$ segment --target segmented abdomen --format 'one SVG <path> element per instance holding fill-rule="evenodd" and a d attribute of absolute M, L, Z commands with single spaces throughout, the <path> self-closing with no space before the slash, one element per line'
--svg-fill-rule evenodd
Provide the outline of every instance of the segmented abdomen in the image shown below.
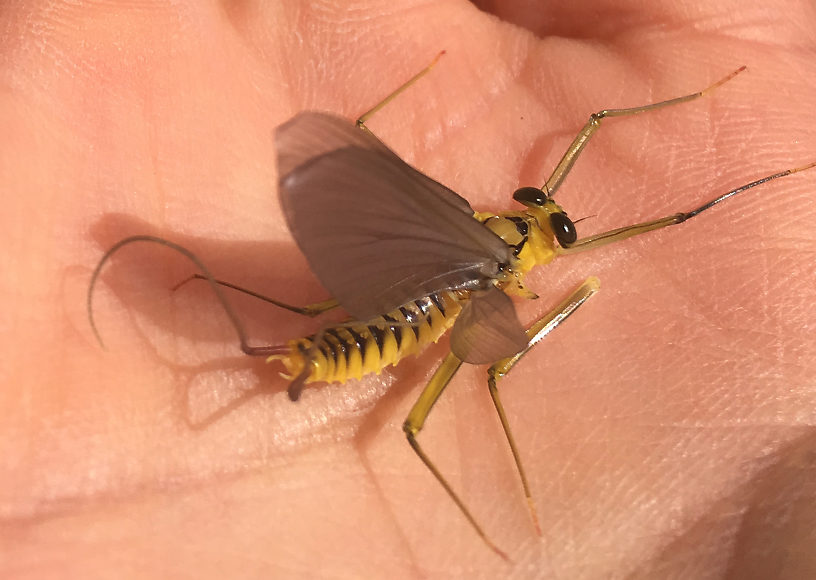
<path fill-rule="evenodd" d="M 368 322 L 356 322 L 328 327 L 321 334 L 288 341 L 289 354 L 270 356 L 269 360 L 279 359 L 283 362 L 289 379 L 298 376 L 309 357 L 311 361 L 311 370 L 305 382 L 344 382 L 350 379 L 358 379 L 368 373 L 378 373 L 388 365 L 396 365 L 405 357 L 417 353 L 430 344 L 435 342 L 452 326 L 461 310 L 460 300 L 467 294 L 460 291 L 446 291 L 424 297 Z M 315 337 L 319 340 L 313 349 Z"/>

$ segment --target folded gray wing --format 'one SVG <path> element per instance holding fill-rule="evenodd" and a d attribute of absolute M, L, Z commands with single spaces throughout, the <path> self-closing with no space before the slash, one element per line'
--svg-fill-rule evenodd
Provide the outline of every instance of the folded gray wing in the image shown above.
<path fill-rule="evenodd" d="M 369 319 L 431 293 L 450 288 L 483 288 L 512 257 L 509 247 L 497 236 L 472 217 L 472 210 L 467 201 L 442 185 L 410 167 L 374 137 L 346 120 L 328 114 L 308 112 L 299 114 L 276 131 L 280 180 L 280 199 L 289 228 L 318 279 L 350 315 L 361 320 Z"/>
<path fill-rule="evenodd" d="M 451 349 L 453 354 L 465 362 L 473 364 L 490 364 L 506 357 L 514 355 L 527 346 L 528 340 L 525 331 L 518 319 L 512 300 L 501 290 L 492 287 L 487 290 L 473 293 L 470 300 L 466 303 L 455 323 L 451 335 Z"/>

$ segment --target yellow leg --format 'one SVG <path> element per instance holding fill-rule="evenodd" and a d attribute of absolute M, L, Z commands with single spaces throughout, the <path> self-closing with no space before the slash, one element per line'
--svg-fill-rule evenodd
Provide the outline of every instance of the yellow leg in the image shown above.
<path fill-rule="evenodd" d="M 497 380 L 509 372 L 516 363 L 538 342 L 560 324 L 592 296 L 599 288 L 599 281 L 595 278 L 589 278 L 566 299 L 548 314 L 537 321 L 527 330 L 528 346 L 517 354 L 494 364 L 488 371 L 488 387 L 510 447 L 518 470 L 536 528 L 541 533 L 526 476 L 523 469 L 517 447 L 511 432 L 496 386 Z M 420 446 L 416 437 L 422 429 L 430 411 L 463 362 L 450 352 L 442 362 L 426 386 L 404 422 L 403 429 L 412 448 L 455 503 L 477 533 L 490 548 L 506 560 L 508 556 L 490 540 L 469 510 Z"/>
<path fill-rule="evenodd" d="M 498 548 L 489 538 L 466 506 L 423 450 L 415 437 L 423 427 L 429 412 L 460 367 L 463 362 L 450 352 L 437 369 L 407 417 L 403 425 L 403 430 L 411 447 L 417 455 L 431 472 L 460 510 L 483 541 L 497 554 L 504 559 L 508 560 L 507 554 Z"/>
<path fill-rule="evenodd" d="M 512 452 L 535 528 L 540 536 L 541 531 L 535 506 L 527 479 L 522 464 L 520 456 L 498 393 L 497 384 L 498 380 L 507 374 L 524 355 L 528 352 L 542 339 L 564 321 L 600 289 L 600 284 L 598 278 L 590 277 L 567 298 L 558 305 L 549 313 L 537 321 L 526 331 L 529 341 L 527 347 L 515 355 L 498 362 L 491 366 L 488 370 L 488 388 Z"/>
<path fill-rule="evenodd" d="M 600 127 L 602 119 L 609 117 L 618 117 L 638 114 L 698 99 L 708 94 L 747 68 L 743 66 L 728 75 L 705 89 L 701 91 L 687 95 L 643 106 L 620 109 L 607 109 L 592 114 L 586 124 L 571 144 L 546 183 L 541 189 L 548 197 L 552 197 L 562 184 L 571 169 L 591 137 Z"/>
<path fill-rule="evenodd" d="M 365 124 L 367 120 L 386 106 L 394 99 L 424 76 L 429 73 L 432 68 L 436 65 L 439 60 L 445 53 L 444 49 L 432 60 L 430 64 L 396 89 L 373 107 L 361 115 L 356 122 L 357 126 L 362 129 L 370 132 Z"/>
<path fill-rule="evenodd" d="M 331 298 L 326 300 L 311 304 L 301 307 L 292 305 L 276 300 L 243 287 L 218 279 L 214 279 L 210 282 L 229 288 L 295 313 L 310 317 L 315 317 L 338 306 L 336 299 Z M 199 280 L 210 281 L 206 276 L 199 274 L 193 274 L 193 275 L 174 286 L 171 291 L 175 291 L 193 280 Z"/>
<path fill-rule="evenodd" d="M 679 224 L 698 215 L 725 200 L 744 191 L 763 184 L 769 181 L 816 167 L 816 161 L 811 163 L 767 176 L 734 189 L 706 202 L 698 207 L 688 212 L 676 213 L 665 217 L 612 230 L 580 239 L 564 248 L 558 248 L 558 253 L 562 255 L 575 253 L 599 247 L 669 226 Z"/>

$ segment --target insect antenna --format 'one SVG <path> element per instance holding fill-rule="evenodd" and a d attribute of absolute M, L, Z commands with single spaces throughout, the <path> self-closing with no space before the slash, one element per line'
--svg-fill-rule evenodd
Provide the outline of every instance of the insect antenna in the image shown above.
<path fill-rule="evenodd" d="M 593 214 L 585 216 L 584 216 L 580 218 L 572 220 L 573 225 L 575 225 L 586 220 L 591 219 L 598 217 L 598 214 Z"/>

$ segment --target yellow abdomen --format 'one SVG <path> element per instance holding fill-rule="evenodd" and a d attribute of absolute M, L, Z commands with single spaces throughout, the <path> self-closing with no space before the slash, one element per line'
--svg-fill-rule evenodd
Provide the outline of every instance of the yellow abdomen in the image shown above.
<path fill-rule="evenodd" d="M 325 329 L 316 335 L 292 340 L 287 343 L 289 354 L 270 356 L 267 360 L 281 360 L 286 368 L 285 377 L 290 379 L 299 375 L 309 359 L 311 368 L 305 382 L 344 382 L 350 379 L 358 379 L 367 374 L 378 373 L 387 366 L 395 366 L 405 357 L 416 354 L 430 344 L 435 343 L 454 323 L 462 308 L 460 301 L 467 298 L 468 291 L 444 291 L 416 300 L 371 321 L 342 323 Z"/>

